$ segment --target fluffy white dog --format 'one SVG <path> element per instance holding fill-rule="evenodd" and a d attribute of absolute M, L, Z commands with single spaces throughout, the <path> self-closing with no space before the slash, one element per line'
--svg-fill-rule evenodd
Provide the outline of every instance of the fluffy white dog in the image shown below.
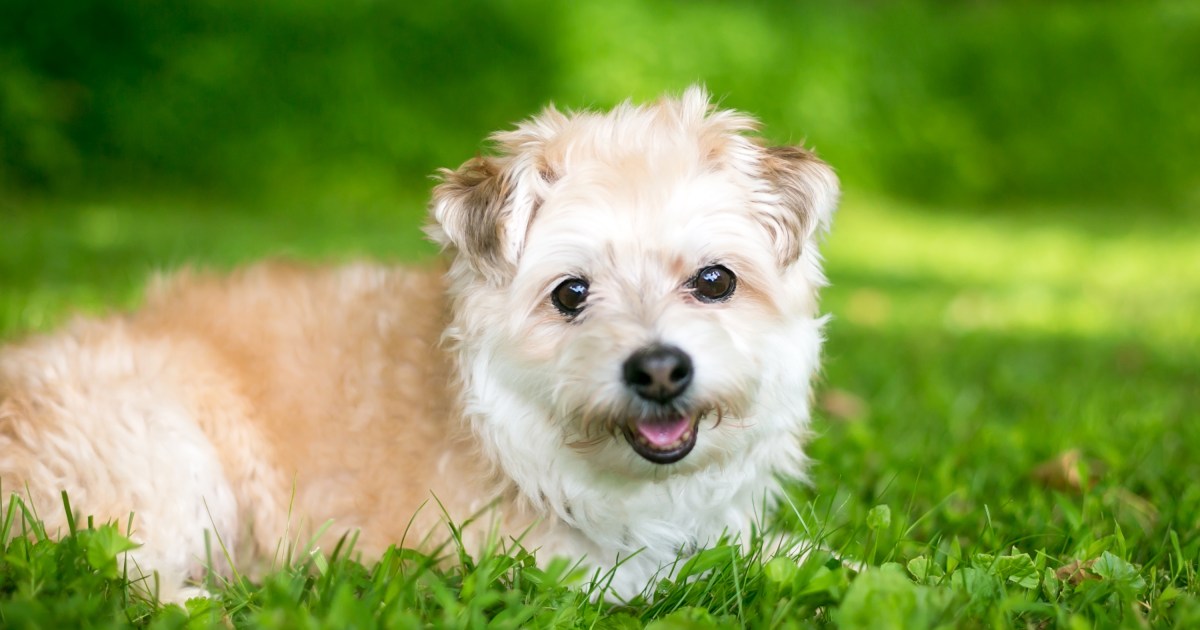
<path fill-rule="evenodd" d="M 143 309 L 125 316 L 76 322 L 59 334 L 24 341 L 0 351 L 0 484 L 35 505 L 50 532 L 66 529 L 59 493 L 66 490 L 78 512 L 124 523 L 133 511 L 134 562 L 144 572 L 158 571 L 164 596 L 182 598 L 205 567 L 205 530 L 216 530 L 241 566 L 270 560 L 283 533 L 332 521 L 326 537 L 360 529 L 359 548 L 373 555 L 410 533 L 408 543 L 444 539 L 441 510 L 421 506 L 435 497 L 458 522 L 484 509 L 491 526 L 547 556 L 568 554 L 603 570 L 616 566 L 613 588 L 623 598 L 640 592 L 663 568 L 726 533 L 745 533 L 780 489 L 781 477 L 802 478 L 810 389 L 822 339 L 816 292 L 824 283 L 816 244 L 836 205 L 839 189 L 833 171 L 802 147 L 769 147 L 751 135 L 756 121 L 735 111 L 716 109 L 701 88 L 647 105 L 624 104 L 607 113 L 564 114 L 553 109 L 494 137 L 498 152 L 445 172 L 433 195 L 431 235 L 448 253 L 449 269 L 387 268 L 365 264 L 332 269 L 268 263 L 225 277 L 185 272 L 155 284 Z M 492 529 L 476 524 L 467 530 L 477 545 Z"/>

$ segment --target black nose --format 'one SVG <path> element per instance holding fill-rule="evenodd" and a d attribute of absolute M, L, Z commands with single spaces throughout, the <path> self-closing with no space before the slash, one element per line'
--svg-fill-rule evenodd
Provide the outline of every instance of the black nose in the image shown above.
<path fill-rule="evenodd" d="M 627 359 L 623 366 L 624 382 L 642 398 L 653 402 L 664 403 L 671 401 L 683 393 L 691 381 L 693 370 L 691 361 L 688 355 L 674 346 L 662 345 L 652 345 L 637 351 Z"/>

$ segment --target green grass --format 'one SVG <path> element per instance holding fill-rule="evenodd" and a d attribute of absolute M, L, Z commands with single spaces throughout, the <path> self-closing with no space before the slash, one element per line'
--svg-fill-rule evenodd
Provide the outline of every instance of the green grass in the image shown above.
<path fill-rule="evenodd" d="M 841 210 L 825 252 L 832 285 L 823 298 L 831 320 L 814 441 L 813 485 L 795 489 L 774 525 L 804 534 L 870 566 L 856 575 L 818 551 L 799 563 L 724 544 L 706 552 L 685 570 L 692 578 L 661 583 L 653 600 L 616 608 L 591 602 L 570 562 L 537 569 L 529 552 L 513 547 L 438 567 L 412 550 L 393 550 L 377 565 L 358 565 L 349 548 L 284 563 L 262 583 L 214 583 L 221 598 L 163 607 L 137 596 L 114 561 L 122 542 L 111 528 L 80 523 L 75 534 L 56 544 L 36 532 L 8 543 L 0 568 L 0 625 L 12 627 L 366 627 L 370 626 L 674 628 L 843 626 L 1164 627 L 1200 624 L 1200 320 L 1200 242 L 1197 219 L 1139 220 L 1138 208 L 1101 213 L 1082 208 L 1012 208 L 1007 212 L 918 207 L 852 196 Z M 236 205 L 165 201 L 90 203 L 35 201 L 0 208 L 0 337 L 53 328 L 76 310 L 91 313 L 133 306 L 148 273 L 189 263 L 225 267 L 271 254 L 337 260 L 360 256 L 409 261 L 433 254 L 416 231 L 422 202 L 416 197 L 395 204 L 327 201 L 280 205 L 250 212 Z M 27 526 L 31 516 L 14 509 L 0 523 L 4 531 Z"/>

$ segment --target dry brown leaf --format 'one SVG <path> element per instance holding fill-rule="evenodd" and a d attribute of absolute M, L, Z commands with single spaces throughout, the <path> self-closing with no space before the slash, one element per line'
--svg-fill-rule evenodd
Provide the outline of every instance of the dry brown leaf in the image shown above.
<path fill-rule="evenodd" d="M 1094 560 L 1082 561 L 1076 560 L 1059 568 L 1055 572 L 1056 577 L 1073 585 L 1077 585 L 1086 580 L 1098 580 L 1101 578 L 1089 570 L 1095 564 Z"/>
<path fill-rule="evenodd" d="M 826 391 L 821 397 L 820 406 L 828 415 L 836 419 L 846 421 L 857 420 L 867 416 L 868 406 L 862 398 L 846 390 L 834 388 Z"/>
<path fill-rule="evenodd" d="M 1082 490 L 1082 478 L 1078 465 L 1082 457 L 1080 449 L 1070 449 L 1049 460 L 1038 465 L 1031 473 L 1033 479 L 1044 486 L 1053 489 L 1063 491 L 1078 492 Z"/>

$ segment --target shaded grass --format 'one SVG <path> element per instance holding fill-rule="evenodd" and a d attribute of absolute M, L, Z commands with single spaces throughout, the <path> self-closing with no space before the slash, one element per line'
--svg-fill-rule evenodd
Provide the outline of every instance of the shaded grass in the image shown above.
<path fill-rule="evenodd" d="M 1166 0 L 1133 3 L 900 1 L 839 3 L 835 11 L 821 3 L 777 0 L 738 3 L 649 0 L 404 3 L 333 3 L 322 0 L 261 0 L 255 3 L 215 2 L 179 7 L 142 0 L 76 0 L 51 7 L 38 0 L 7 0 L 0 8 L 0 184 L 36 190 L 223 190 L 234 195 L 373 191 L 401 180 L 418 186 L 435 167 L 457 164 L 479 148 L 479 139 L 553 100 L 566 107 L 610 106 L 627 98 L 648 99 L 700 80 L 730 106 L 759 114 L 777 142 L 806 140 L 837 168 L 849 188 L 925 200 L 1158 200 L 1158 214 L 1181 215 L 1197 203 L 1200 84 L 1200 11 L 1195 3 Z"/>
<path fill-rule="evenodd" d="M 301 627 L 429 624 L 450 627 L 682 627 L 931 626 L 1185 625 L 1200 622 L 1200 476 L 1200 325 L 1192 315 L 1200 304 L 1200 262 L 1194 225 L 1124 222 L 1060 208 L 987 217 L 852 198 L 841 212 L 825 252 L 833 285 L 825 294 L 825 308 L 833 314 L 822 379 L 812 487 L 796 488 L 775 523 L 876 567 L 856 576 L 819 551 L 800 563 L 720 544 L 692 563 L 693 579 L 660 583 L 655 600 L 614 607 L 592 603 L 568 561 L 537 569 L 530 554 L 514 546 L 438 568 L 428 556 L 393 549 L 375 566 L 358 565 L 349 549 L 285 564 L 261 583 L 216 585 L 222 599 L 162 608 L 135 597 L 91 541 L 108 534 L 78 533 L 59 545 L 35 536 L 8 544 L 0 570 L 0 621 L 9 626 L 98 625 Z M 221 267 L 272 254 L 338 260 L 359 256 L 409 261 L 433 252 L 414 230 L 422 204 L 415 200 L 393 205 L 282 205 L 249 215 L 239 208 L 163 202 L 84 204 L 41 202 L 6 209 L 0 241 L 0 335 L 11 336 L 53 327 L 75 309 L 91 313 L 135 304 L 148 271 L 191 263 Z M 4 528 L 22 519 L 10 509 Z"/>

